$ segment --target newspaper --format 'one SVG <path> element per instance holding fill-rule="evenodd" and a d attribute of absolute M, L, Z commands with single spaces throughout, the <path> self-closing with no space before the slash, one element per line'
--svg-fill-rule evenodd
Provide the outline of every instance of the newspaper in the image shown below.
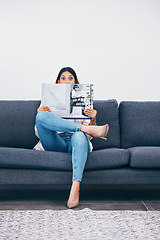
<path fill-rule="evenodd" d="M 86 115 L 85 116 L 84 110 L 88 108 L 92 108 L 93 110 L 93 84 L 55 84 L 43 83 L 42 86 L 42 91 L 41 106 L 49 106 L 51 110 L 51 112 L 60 117 L 67 119 L 89 119 L 91 118 Z"/>

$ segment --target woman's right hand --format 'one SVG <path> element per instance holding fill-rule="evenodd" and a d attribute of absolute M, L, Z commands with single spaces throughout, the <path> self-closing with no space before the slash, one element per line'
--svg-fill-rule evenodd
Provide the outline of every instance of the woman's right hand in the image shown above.
<path fill-rule="evenodd" d="M 37 113 L 41 112 L 39 111 L 44 111 L 51 112 L 51 109 L 47 106 L 42 106 L 44 107 L 40 107 L 37 109 Z"/>

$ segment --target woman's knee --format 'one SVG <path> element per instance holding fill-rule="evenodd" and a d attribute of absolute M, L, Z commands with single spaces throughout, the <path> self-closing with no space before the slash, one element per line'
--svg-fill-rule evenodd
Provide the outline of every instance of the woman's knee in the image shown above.
<path fill-rule="evenodd" d="M 88 144 L 88 140 L 86 135 L 84 135 L 86 134 L 80 131 L 76 131 L 78 132 L 74 132 L 72 136 L 72 144 L 74 142 L 76 144 L 82 146 Z"/>
<path fill-rule="evenodd" d="M 48 116 L 48 113 L 50 112 L 42 111 L 38 113 L 37 112 L 36 119 L 36 123 L 39 122 L 41 122 L 45 120 Z"/>

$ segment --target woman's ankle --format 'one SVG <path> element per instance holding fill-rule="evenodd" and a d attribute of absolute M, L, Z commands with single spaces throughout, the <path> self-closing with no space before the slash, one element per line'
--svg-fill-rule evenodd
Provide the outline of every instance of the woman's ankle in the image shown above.
<path fill-rule="evenodd" d="M 79 197 L 80 185 L 80 181 L 73 181 L 72 184 L 69 197 L 68 201 L 71 202 L 79 201 Z"/>
<path fill-rule="evenodd" d="M 72 182 L 72 187 L 70 188 L 73 188 L 77 190 L 81 189 L 80 188 L 80 181 L 74 180 Z"/>
<path fill-rule="evenodd" d="M 90 130 L 90 126 L 85 125 L 81 125 L 80 130 L 81 131 L 85 133 L 89 134 Z"/>

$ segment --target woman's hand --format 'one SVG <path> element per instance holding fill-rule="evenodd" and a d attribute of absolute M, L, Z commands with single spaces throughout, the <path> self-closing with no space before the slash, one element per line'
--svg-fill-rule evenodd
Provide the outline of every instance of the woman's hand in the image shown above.
<path fill-rule="evenodd" d="M 87 108 L 87 109 L 84 110 L 84 113 L 89 117 L 91 117 L 91 120 L 90 125 L 96 125 L 96 121 L 97 111 L 96 110 Z"/>
<path fill-rule="evenodd" d="M 41 112 L 39 111 L 44 111 L 51 112 L 51 109 L 47 106 L 43 106 L 45 107 L 40 107 L 37 109 L 37 113 Z"/>

